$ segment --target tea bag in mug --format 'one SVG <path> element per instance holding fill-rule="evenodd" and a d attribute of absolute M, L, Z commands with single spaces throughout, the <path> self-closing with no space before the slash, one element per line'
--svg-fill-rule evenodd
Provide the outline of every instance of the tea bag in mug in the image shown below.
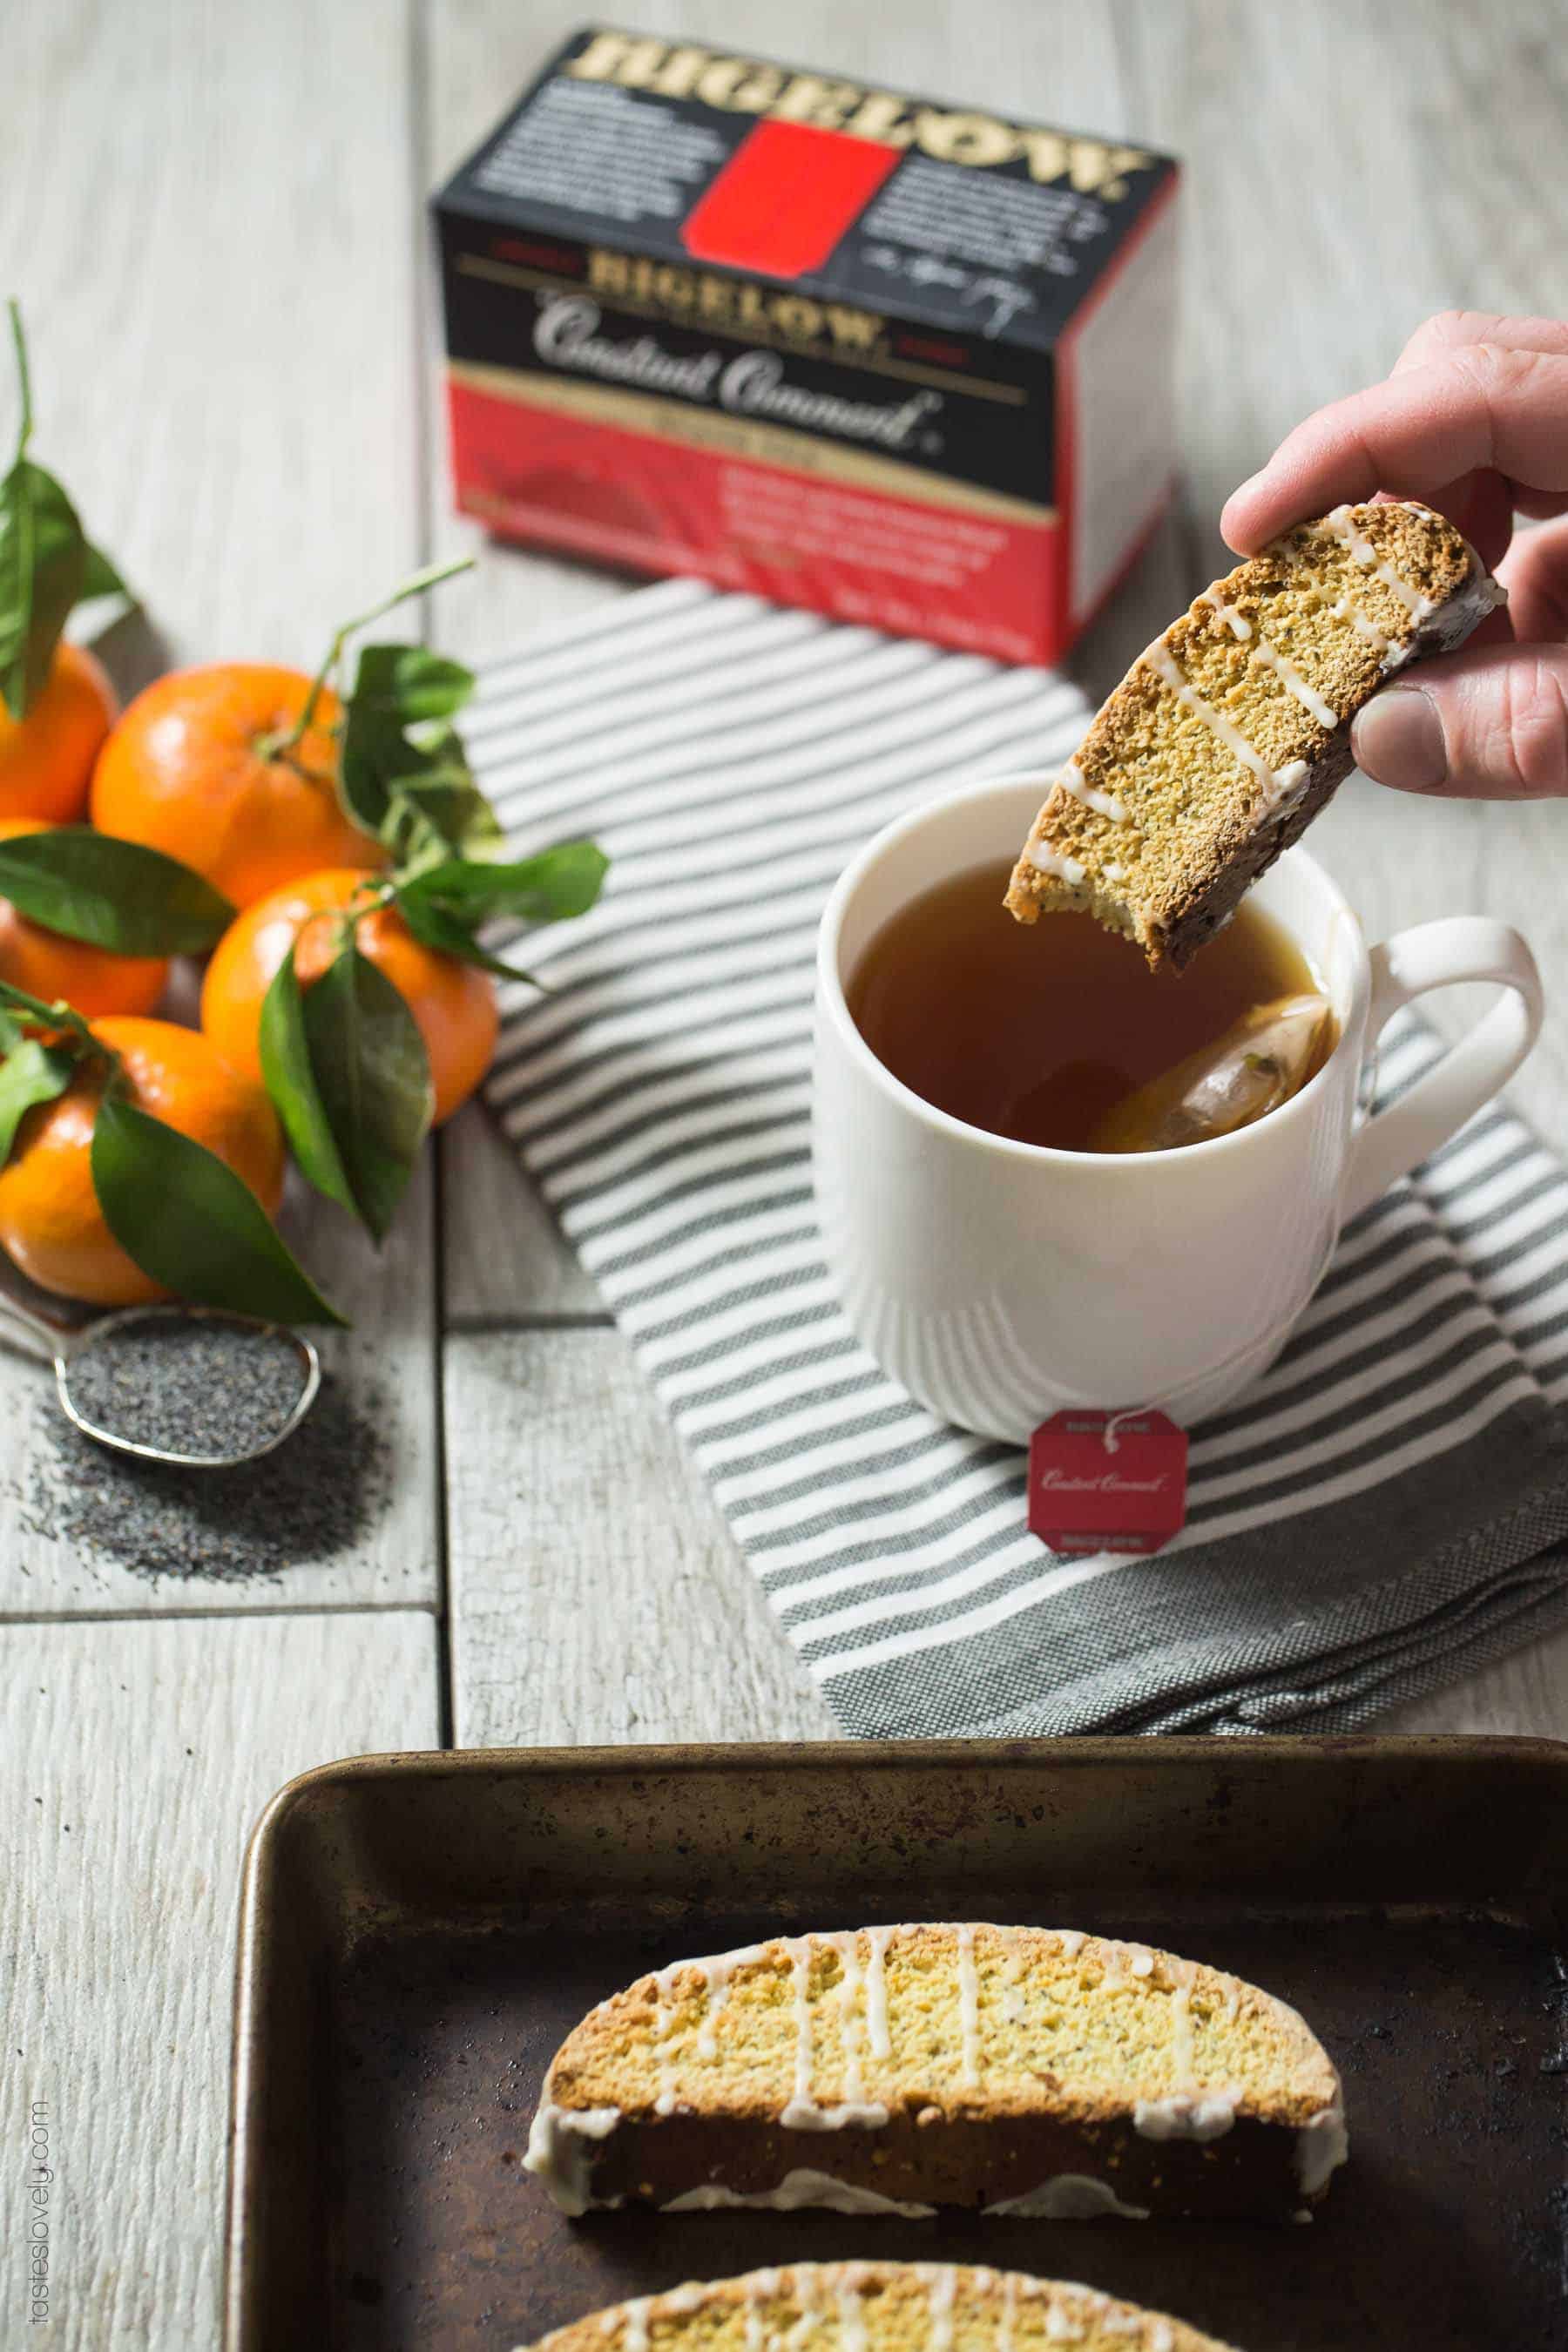
<path fill-rule="evenodd" d="M 1316 994 L 1296 994 L 1252 1007 L 1215 1040 L 1125 1097 L 1098 1123 L 1090 1148 L 1106 1153 L 1166 1150 L 1210 1139 L 1252 1124 L 1293 1097 L 1317 1071 L 1333 1043 L 1334 1017 L 1327 999 Z"/>

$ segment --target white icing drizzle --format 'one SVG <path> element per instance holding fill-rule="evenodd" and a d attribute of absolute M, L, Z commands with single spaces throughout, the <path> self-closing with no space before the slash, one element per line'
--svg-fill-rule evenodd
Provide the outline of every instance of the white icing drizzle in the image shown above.
<path fill-rule="evenodd" d="M 1176 2093 L 1153 2100 L 1139 2100 L 1134 2104 L 1132 2118 L 1135 2131 L 1142 2137 L 1159 2142 L 1177 2140 L 1205 2144 L 1223 2137 L 1232 2129 L 1243 2092 L 1238 2084 L 1205 2093 Z"/>
<path fill-rule="evenodd" d="M 773 2190 L 742 2193 L 721 2183 L 702 2184 L 680 2194 L 659 2209 L 667 2212 L 739 2209 L 792 2211 L 811 2206 L 855 2216 L 889 2215 L 910 2219 L 932 2218 L 934 2206 L 897 2200 L 874 2190 L 807 2167 L 791 2169 Z"/>
<path fill-rule="evenodd" d="M 1038 871 L 1050 874 L 1076 887 L 1084 881 L 1086 869 L 1081 863 L 1064 852 L 1058 851 L 1045 842 L 1032 844 L 1029 855 L 1032 863 Z"/>
<path fill-rule="evenodd" d="M 664 2117 L 673 2113 L 679 2104 L 675 2063 L 669 2043 L 674 2029 L 673 1996 L 676 1978 L 689 1963 L 676 1962 L 660 1970 L 655 1975 L 656 1997 L 655 2060 L 659 2088 L 655 2102 L 655 2112 Z"/>
<path fill-rule="evenodd" d="M 930 2326 L 929 2352 L 950 2352 L 953 2338 L 953 2308 L 957 2285 L 957 2271 L 952 2265 L 940 2265 L 930 2273 L 928 2287 L 928 2305 Z"/>
<path fill-rule="evenodd" d="M 795 2265 L 789 2273 L 790 2286 L 800 2307 L 798 2316 L 782 2338 L 789 2352 L 799 2352 L 820 2323 L 824 2312 L 819 2294 L 821 2274 L 816 2264 Z"/>
<path fill-rule="evenodd" d="M 547 2099 L 542 2101 L 532 2120 L 522 2168 L 538 2178 L 560 2210 L 571 2216 L 582 2215 L 594 2201 L 589 2195 L 593 2158 L 586 2142 L 605 2139 L 622 2120 L 622 2111 L 617 2105 L 563 2110 Z"/>
<path fill-rule="evenodd" d="M 623 2352 L 647 2352 L 649 2335 L 647 2321 L 651 2297 L 643 2297 L 628 2303 L 624 2307 L 625 2325 L 622 2337 Z"/>
<path fill-rule="evenodd" d="M 1195 601 L 1209 605 L 1229 627 L 1234 636 L 1240 642 L 1249 641 L 1253 634 L 1252 624 L 1235 608 L 1224 601 L 1217 583 L 1201 593 Z"/>
<path fill-rule="evenodd" d="M 974 1927 L 972 1922 L 959 1925 L 956 1931 L 956 1960 L 959 1993 L 962 2046 L 962 2083 L 966 2089 L 979 2089 L 981 2080 L 979 2053 L 979 1983 L 974 1949 Z"/>
<path fill-rule="evenodd" d="M 795 2053 L 793 2096 L 780 2118 L 788 2126 L 793 2109 L 805 2110 L 813 2107 L 812 2088 L 814 2063 L 812 2021 L 809 1997 L 812 1948 L 809 1937 L 788 1939 L 785 1947 L 791 1961 L 793 2012 L 795 2042 Z"/>
<path fill-rule="evenodd" d="M 1275 673 L 1289 693 L 1321 726 L 1331 732 L 1340 725 L 1339 714 L 1310 684 L 1287 656 L 1261 637 L 1252 652 L 1252 659 Z"/>
<path fill-rule="evenodd" d="M 1087 2332 L 1077 2316 L 1063 2305 L 1053 2298 L 1047 2305 L 1045 2315 L 1045 2336 L 1047 2342 L 1083 2343 Z"/>
<path fill-rule="evenodd" d="M 865 2090 L 860 2053 L 861 2033 L 860 1998 L 863 1979 L 859 1961 L 858 1935 L 852 1931 L 830 1938 L 840 1958 L 841 1970 L 838 1996 L 840 2013 L 845 2101 L 851 2104 L 865 2104 Z"/>
<path fill-rule="evenodd" d="M 1148 2210 L 1122 2203 L 1110 2184 L 1089 2176 L 1067 2173 L 1053 2176 L 1025 2194 L 989 2204 L 983 2210 L 987 2216 L 1021 2219 L 1089 2220 L 1112 2215 L 1141 2221 L 1149 2219 Z"/>
<path fill-rule="evenodd" d="M 763 1947 L 754 1945 L 736 1949 L 700 1963 L 706 1982 L 707 2003 L 696 2043 L 697 2055 L 710 2062 L 717 2056 L 716 2025 L 729 1998 L 735 1969 L 758 1962 L 763 1958 Z"/>
<path fill-rule="evenodd" d="M 1059 772 L 1057 781 L 1061 787 L 1082 803 L 1114 824 L 1128 823 L 1129 813 L 1125 804 L 1119 797 L 1089 785 L 1075 761 L 1069 761 Z"/>
<path fill-rule="evenodd" d="M 1134 1951 L 1129 1964 L 1130 1973 L 1136 1978 L 1147 1978 L 1152 1975 L 1154 1964 L 1152 1955 L 1145 1949 L 1139 1948 Z"/>
<path fill-rule="evenodd" d="M 1069 1960 L 1076 1959 L 1080 1954 L 1088 1938 L 1082 1931 L 1071 1930 L 1055 1930 L 1055 1936 L 1064 1957 Z"/>
<path fill-rule="evenodd" d="M 746 2352 L 764 2352 L 769 2340 L 769 2331 L 763 2317 L 763 2305 L 777 2294 L 780 2276 L 776 2270 L 765 2269 L 752 2274 L 746 2282 L 745 2315 L 745 2332 Z M 699 2192 L 689 2192 L 694 2199 Z"/>
<path fill-rule="evenodd" d="M 1274 671 L 1290 694 L 1325 728 L 1331 730 L 1340 724 L 1338 715 L 1305 679 L 1289 659 L 1258 633 L 1251 658 Z M 1208 605 L 1225 621 L 1238 642 L 1251 642 L 1255 634 L 1252 623 L 1223 599 L 1217 583 L 1194 600 Z"/>
<path fill-rule="evenodd" d="M 1014 2352 L 1016 2317 L 1017 2274 L 1010 2271 L 1003 2274 L 1002 2311 L 998 2326 L 996 2352 Z"/>
<path fill-rule="evenodd" d="M 863 2265 L 851 2263 L 838 2267 L 835 2290 L 840 2352 L 867 2352 L 868 2337 L 860 2290 L 865 2274 Z"/>
<path fill-rule="evenodd" d="M 1147 2352 L 1174 2352 L 1174 2334 L 1170 2323 L 1163 2317 L 1157 2316 L 1152 2320 L 1147 2338 Z"/>
<path fill-rule="evenodd" d="M 1163 642 L 1157 639 L 1140 658 L 1161 678 L 1179 702 L 1194 711 L 1259 782 L 1266 806 L 1271 809 L 1277 806 L 1281 796 L 1280 778 L 1230 719 L 1197 693 Z"/>
<path fill-rule="evenodd" d="M 1002 2011 L 1005 2022 L 1019 2023 L 1025 2015 L 1025 2003 L 1022 1984 L 1027 1963 L 1028 1947 L 1016 1929 L 1004 1930 L 1008 1954 L 1002 1991 Z"/>
<path fill-rule="evenodd" d="M 1304 2197 L 1314 2197 L 1322 2191 L 1333 2171 L 1348 2159 L 1349 2147 L 1342 2102 L 1337 2095 L 1332 2104 L 1300 2129 L 1297 2145 L 1297 2169 L 1299 2185 Z"/>
<path fill-rule="evenodd" d="M 884 2105 L 851 2096 L 831 2105 L 819 2105 L 813 2094 L 815 2058 L 812 2017 L 809 1993 L 814 1939 L 807 1937 L 784 1940 L 791 1962 L 793 2011 L 795 2039 L 795 2059 L 793 2094 L 778 2118 L 784 2128 L 805 2130 L 832 2130 L 852 2126 L 877 2127 L 887 2124 L 889 2113 Z"/>
<path fill-rule="evenodd" d="M 1191 2010 L 1192 1984 L 1189 1977 L 1179 1982 L 1172 1996 L 1173 2065 L 1177 2085 L 1188 2085 L 1194 2081 L 1194 2052 Z"/>
<path fill-rule="evenodd" d="M 1379 557 L 1375 549 L 1352 521 L 1350 507 L 1342 504 L 1323 519 L 1326 530 L 1347 550 L 1360 567 L 1373 573 L 1397 596 L 1414 620 L 1420 621 L 1430 616 L 1437 608 L 1436 604 L 1405 580 L 1387 562 Z"/>
<path fill-rule="evenodd" d="M 1356 605 L 1347 593 L 1333 604 L 1328 607 L 1331 616 L 1351 625 L 1357 635 L 1384 656 L 1395 649 L 1394 642 Z"/>
<path fill-rule="evenodd" d="M 893 1932 L 892 1927 L 883 1927 L 868 1929 L 869 1955 L 866 1981 L 867 2028 L 868 2047 L 873 2056 L 886 2058 L 891 2055 L 885 1970 L 885 1955 Z"/>
<path fill-rule="evenodd" d="M 1118 863 L 1105 862 L 1102 867 L 1102 871 L 1107 878 L 1114 882 L 1119 882 L 1126 879 L 1126 868 Z"/>

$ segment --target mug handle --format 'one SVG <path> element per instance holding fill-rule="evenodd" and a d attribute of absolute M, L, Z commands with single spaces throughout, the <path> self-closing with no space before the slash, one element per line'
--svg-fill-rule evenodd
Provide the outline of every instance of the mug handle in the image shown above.
<path fill-rule="evenodd" d="M 1541 979 L 1531 950 L 1517 930 L 1488 917 L 1468 916 L 1440 919 L 1397 934 L 1371 950 L 1371 992 L 1366 1038 L 1373 1043 L 1394 1012 L 1430 990 L 1463 982 L 1497 982 L 1507 992 L 1467 1034 L 1390 1107 L 1368 1118 L 1352 1141 L 1342 1197 L 1342 1222 L 1353 1218 L 1439 1146 L 1501 1088 L 1531 1051 L 1540 1031 L 1543 1010 Z"/>

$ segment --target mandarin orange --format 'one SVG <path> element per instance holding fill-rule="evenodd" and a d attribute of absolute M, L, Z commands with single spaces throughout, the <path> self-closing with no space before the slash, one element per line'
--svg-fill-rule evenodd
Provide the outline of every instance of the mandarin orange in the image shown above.
<path fill-rule="evenodd" d="M 247 908 L 226 933 L 211 957 L 203 988 L 201 1015 L 204 1031 L 232 1066 L 248 1077 L 260 1077 L 259 1031 L 263 1000 L 291 944 L 296 944 L 295 968 L 303 987 L 321 976 L 342 934 L 343 915 L 358 898 L 374 891 L 378 877 L 363 868 L 339 867 L 310 875 Z M 407 1004 L 426 1048 L 434 1087 L 436 1125 L 447 1119 L 480 1082 L 493 1055 L 499 1023 L 495 987 L 489 973 L 417 941 L 395 907 L 379 904 L 358 919 L 353 936 L 362 952 L 394 983 Z"/>
<path fill-rule="evenodd" d="M 61 999 L 89 1020 L 110 1014 L 146 1014 L 153 1009 L 167 982 L 167 959 L 125 955 L 68 938 L 22 915 L 0 895 L 0 980 L 52 1003 Z M 39 819 L 0 819 L 0 840 L 49 830 Z"/>
<path fill-rule="evenodd" d="M 349 819 L 338 799 L 336 728 L 342 715 L 337 696 L 322 688 L 310 727 L 288 751 L 272 751 L 271 741 L 290 733 L 305 707 L 312 682 L 301 672 L 268 665 L 225 663 L 169 674 L 133 700 L 102 748 L 91 782 L 91 821 L 104 831 L 155 847 L 195 868 L 237 906 L 247 906 L 296 877 L 331 865 L 382 863 L 381 847 Z"/>
<path fill-rule="evenodd" d="M 129 1306 L 165 1295 L 115 1241 L 99 1206 L 90 1171 L 91 1139 L 105 1076 L 104 1065 L 87 1061 L 58 1098 L 26 1112 L 9 1157 L 0 1171 L 0 1244 L 25 1276 L 46 1290 L 101 1306 Z M 207 1148 L 239 1175 L 271 1216 L 281 1199 L 286 1158 L 278 1118 L 262 1087 L 233 1072 L 201 1033 L 162 1021 L 114 1016 L 93 1024 L 93 1034 L 120 1061 L 132 1102 Z M 177 1220 L 180 1204 L 171 1200 L 166 1213 Z"/>
<path fill-rule="evenodd" d="M 57 647 L 44 688 L 21 720 L 12 719 L 0 700 L 0 818 L 34 818 L 51 824 L 77 822 L 86 810 L 95 761 L 113 722 L 118 706 L 111 682 L 97 658 L 86 649 L 62 641 Z"/>

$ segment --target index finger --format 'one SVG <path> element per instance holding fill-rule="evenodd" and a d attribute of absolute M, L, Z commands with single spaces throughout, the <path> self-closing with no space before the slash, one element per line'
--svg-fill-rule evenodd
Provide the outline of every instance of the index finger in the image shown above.
<path fill-rule="evenodd" d="M 1382 490 L 1429 498 L 1457 478 L 1478 470 L 1494 469 L 1527 497 L 1533 513 L 1568 500 L 1568 356 L 1479 344 L 1461 347 L 1318 411 L 1288 436 L 1268 466 L 1233 494 L 1220 519 L 1225 538 L 1240 553 L 1255 552 L 1292 523 Z"/>

